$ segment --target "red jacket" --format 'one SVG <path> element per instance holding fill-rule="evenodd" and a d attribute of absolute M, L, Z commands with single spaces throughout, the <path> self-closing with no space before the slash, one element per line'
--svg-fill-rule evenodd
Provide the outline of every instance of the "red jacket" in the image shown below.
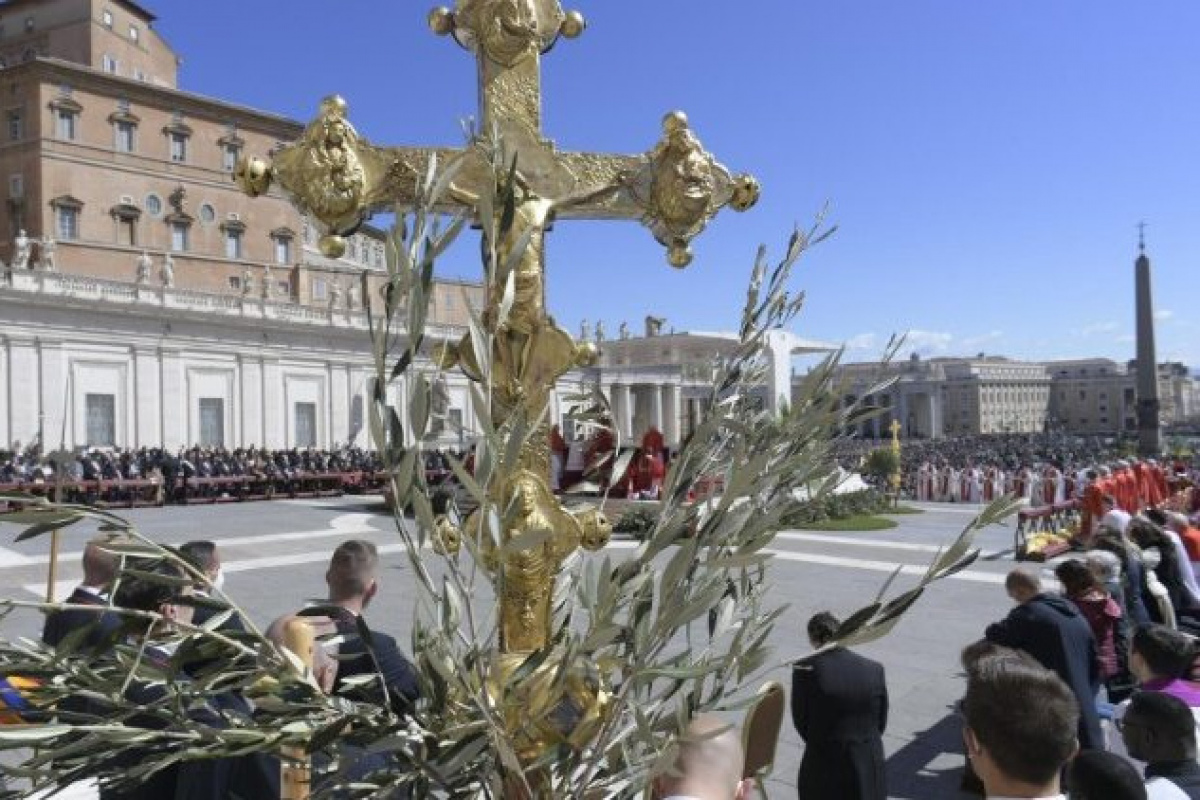
<path fill-rule="evenodd" d="M 1104 591 L 1093 591 L 1083 596 L 1069 598 L 1078 608 L 1092 630 L 1096 643 L 1101 678 L 1106 680 L 1118 674 L 1120 668 L 1116 645 L 1116 630 L 1122 615 L 1120 605 Z"/>

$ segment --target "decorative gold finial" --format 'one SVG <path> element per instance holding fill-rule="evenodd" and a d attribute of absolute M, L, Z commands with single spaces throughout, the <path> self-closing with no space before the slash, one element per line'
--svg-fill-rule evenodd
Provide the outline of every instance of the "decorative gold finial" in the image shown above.
<path fill-rule="evenodd" d="M 561 35 L 570 39 L 576 38 L 582 35 L 586 28 L 586 21 L 582 14 L 578 11 L 573 10 L 566 13 L 559 28 Z"/>
<path fill-rule="evenodd" d="M 246 194 L 251 197 L 257 197 L 268 192 L 272 179 L 272 173 L 270 165 L 263 159 L 259 157 L 242 157 L 238 162 L 233 174 L 233 179 Z"/>
<path fill-rule="evenodd" d="M 734 182 L 733 193 L 730 202 L 731 207 L 736 211 L 743 212 L 754 206 L 760 197 L 761 189 L 759 182 L 753 176 L 746 173 L 742 173 L 735 177 Z"/>
<path fill-rule="evenodd" d="M 438 35 L 448 35 L 454 32 L 456 26 L 455 13 L 446 7 L 442 6 L 431 10 L 428 16 L 428 22 L 429 26 L 434 33 Z"/>
<path fill-rule="evenodd" d="M 319 241 L 318 246 L 322 254 L 329 258 L 336 259 L 340 258 L 345 254 L 347 247 L 346 241 L 344 237 L 332 234 L 323 236 Z"/>
<path fill-rule="evenodd" d="M 672 242 L 668 249 L 668 263 L 673 267 L 679 269 L 683 269 L 690 265 L 693 259 L 693 253 L 690 246 L 684 241 Z"/>

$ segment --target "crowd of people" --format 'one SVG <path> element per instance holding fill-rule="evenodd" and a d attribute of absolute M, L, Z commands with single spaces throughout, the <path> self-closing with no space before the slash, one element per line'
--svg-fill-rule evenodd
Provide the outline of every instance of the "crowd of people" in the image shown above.
<path fill-rule="evenodd" d="M 143 448 L 132 450 L 105 448 L 85 448 L 67 457 L 45 454 L 36 446 L 0 453 L 0 483 L 18 486 L 53 483 L 60 478 L 72 482 L 95 481 L 126 481 L 157 479 L 168 483 L 179 478 L 233 477 L 237 476 L 290 478 L 305 473 L 320 474 L 379 470 L 383 467 L 376 453 L 355 446 L 325 450 L 310 448 L 285 449 L 204 447 L 195 446 L 174 452 L 161 448 Z"/>
<path fill-rule="evenodd" d="M 92 672 L 101 673 L 111 668 L 129 669 L 115 660 L 120 643 L 138 646 L 149 669 L 130 673 L 124 684 L 124 704 L 96 691 L 64 697 L 52 713 L 62 722 L 85 724 L 107 719 L 150 730 L 165 729 L 164 718 L 175 715 L 184 696 L 189 724 L 198 732 L 254 725 L 255 703 L 241 691 L 220 687 L 190 694 L 180 688 L 211 682 L 215 668 L 255 669 L 257 657 L 242 665 L 225 661 L 238 656 L 179 645 L 180 634 L 204 625 L 226 635 L 244 634 L 247 626 L 238 614 L 224 613 L 210 594 L 223 583 L 220 553 L 215 542 L 201 540 L 185 543 L 178 550 L 196 572 L 189 574 L 179 562 L 168 559 L 148 560 L 122 572 L 120 562 L 106 541 L 91 541 L 82 555 L 83 580 L 60 609 L 47 615 L 41 636 L 46 645 L 84 655 Z M 340 544 L 333 553 L 326 573 L 327 601 L 321 610 L 328 616 L 304 618 L 315 630 L 308 640 L 312 651 L 296 655 L 311 664 L 315 681 L 322 691 L 349 699 L 387 705 L 403 719 L 421 694 L 416 669 L 388 633 L 372 630 L 368 648 L 360 620 L 378 591 L 382 574 L 378 550 L 371 541 L 351 539 Z M 125 781 L 125 773 L 162 744 L 126 747 L 95 762 L 89 778 L 98 779 L 100 800 L 157 800 L 186 797 L 201 800 L 280 797 L 281 765 L 277 755 L 259 753 L 172 763 L 139 785 Z M 315 790 L 328 780 L 352 781 L 389 766 L 391 756 L 348 748 L 341 753 L 346 763 L 332 772 L 314 769 Z M 293 647 L 287 632 L 299 615 L 291 613 L 273 622 L 265 635 L 275 645 Z M 18 707 L 23 721 L 41 722 L 48 712 Z M 173 674 L 172 686 L 143 678 L 155 669 Z M 15 692 L 4 691 L 0 698 L 12 710 Z M 328 650 L 313 637 L 335 641 Z M 127 717 L 130 704 L 139 709 L 133 717 Z M 158 616 L 133 616 L 142 611 Z M 387 796 L 407 797 L 402 791 Z"/>

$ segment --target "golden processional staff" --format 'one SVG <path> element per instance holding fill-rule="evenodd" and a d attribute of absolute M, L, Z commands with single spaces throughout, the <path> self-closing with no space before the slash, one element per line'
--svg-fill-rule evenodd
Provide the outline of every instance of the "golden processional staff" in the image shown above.
<path fill-rule="evenodd" d="M 498 428 L 517 414 L 536 419 L 556 381 L 565 371 L 595 358 L 594 346 L 578 343 L 546 313 L 544 235 L 556 218 L 640 220 L 667 249 L 668 262 L 681 269 L 691 261 L 690 243 L 724 205 L 745 211 L 758 200 L 759 184 L 749 175 L 734 176 L 703 148 L 680 111 L 665 115 L 661 140 L 641 156 L 560 151 L 542 135 L 540 58 L 563 36 L 573 39 L 585 30 L 582 15 L 564 12 L 558 0 L 458 0 L 455 10 L 437 8 L 428 16 L 432 29 L 475 53 L 478 71 L 480 131 L 497 133 L 509 158 L 515 159 L 516 196 L 513 220 L 505 241 L 494 243 L 500 269 L 488 277 L 483 325 L 494 343 L 489 383 L 491 427 Z M 530 534 L 543 544 L 501 554 L 483 553 L 486 568 L 503 577 L 499 601 L 499 648 L 489 680 L 518 753 L 528 762 L 550 745 L 584 743 L 604 716 L 606 688 L 553 680 L 563 656 L 546 658 L 544 667 L 513 681 L 515 667 L 550 644 L 550 602 L 562 560 L 579 546 L 595 550 L 606 542 L 610 527 L 596 508 L 566 511 L 547 486 L 548 462 L 544 434 L 531 436 L 513 463 L 501 463 L 489 484 L 484 508 L 519 510 L 506 516 L 499 544 Z M 479 196 L 495 194 L 497 174 L 484 142 L 472 141 L 464 148 L 378 147 L 367 142 L 348 121 L 345 101 L 330 96 L 298 141 L 276 152 L 273 163 L 250 157 L 239 164 L 235 178 L 252 197 L 276 185 L 325 229 L 320 248 L 330 258 L 343 255 L 346 239 L 375 211 L 413 205 L 430 160 L 455 161 L 454 184 L 434 210 L 480 216 Z M 470 379 L 484 379 L 470 340 L 444 351 L 443 366 L 459 365 Z M 440 519 L 443 549 L 452 549 L 461 533 Z M 509 282 L 516 288 L 508 315 L 494 313 Z M 566 704 L 580 711 L 567 730 L 556 716 Z"/>

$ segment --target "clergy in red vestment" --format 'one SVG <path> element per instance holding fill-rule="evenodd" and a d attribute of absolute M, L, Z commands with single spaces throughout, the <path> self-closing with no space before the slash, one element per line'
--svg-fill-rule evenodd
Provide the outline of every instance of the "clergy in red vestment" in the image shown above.
<path fill-rule="evenodd" d="M 642 438 L 642 450 L 647 453 L 661 458 L 664 454 L 665 441 L 663 436 L 656 426 L 651 425 L 644 434 Z"/>
<path fill-rule="evenodd" d="M 589 440 L 586 448 L 585 475 L 592 479 L 591 473 L 595 470 L 595 477 L 604 488 L 612 478 L 612 456 L 615 445 L 611 424 L 611 420 L 603 419 Z"/>
<path fill-rule="evenodd" d="M 1081 536 L 1085 544 L 1090 544 L 1092 536 L 1094 536 L 1096 527 L 1104 513 L 1102 501 L 1105 492 L 1101 489 L 1102 483 L 1095 469 L 1087 472 L 1088 482 L 1083 492 Z"/>

